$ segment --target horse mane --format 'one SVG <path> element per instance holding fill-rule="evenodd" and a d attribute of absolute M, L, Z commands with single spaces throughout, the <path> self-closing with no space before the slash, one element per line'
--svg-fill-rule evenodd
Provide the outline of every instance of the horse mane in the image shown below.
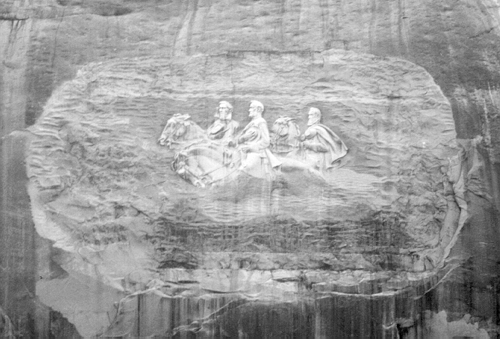
<path fill-rule="evenodd" d="M 192 120 L 187 121 L 189 122 L 188 126 L 187 124 L 188 130 L 186 133 L 186 137 L 189 139 L 199 138 L 200 137 L 205 136 L 205 131 L 197 124 Z"/>
<path fill-rule="evenodd" d="M 168 121 L 164 128 L 161 136 L 166 138 L 170 137 L 167 132 L 169 128 L 174 128 L 180 125 L 184 125 L 187 131 L 177 140 L 182 141 L 188 141 L 194 139 L 198 139 L 204 136 L 205 132 L 201 127 L 194 122 L 189 114 L 185 114 L 175 113 Z"/>
<path fill-rule="evenodd" d="M 300 135 L 300 131 L 299 127 L 295 121 L 295 119 L 291 119 L 288 121 L 289 131 L 289 136 L 292 137 L 297 137 Z"/>

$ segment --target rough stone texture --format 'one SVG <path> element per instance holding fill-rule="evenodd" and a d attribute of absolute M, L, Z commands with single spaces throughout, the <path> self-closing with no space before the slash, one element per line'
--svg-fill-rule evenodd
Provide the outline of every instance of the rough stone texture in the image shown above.
<path fill-rule="evenodd" d="M 99 245 L 129 240 L 124 234 L 115 239 L 90 239 L 101 229 L 116 228 L 115 233 L 133 228 L 144 232 L 143 222 L 170 225 L 172 232 L 187 233 L 195 227 L 195 233 L 214 234 L 214 249 L 206 239 L 202 245 L 205 250 L 244 248 L 243 239 L 253 246 L 251 235 L 265 230 L 250 230 L 253 224 L 272 224 L 296 228 L 301 239 L 306 232 L 310 239 L 299 245 L 295 236 L 268 234 L 277 243 L 259 248 L 276 252 L 305 250 L 327 235 L 343 246 L 379 246 L 409 248 L 435 247 L 446 213 L 444 181 L 449 181 L 443 173 L 448 167 L 448 158 L 456 154 L 450 106 L 424 70 L 404 61 L 379 59 L 370 56 L 334 51 L 329 53 L 301 56 L 257 54 L 214 57 L 201 56 L 172 61 L 159 59 L 130 60 L 93 65 L 82 70 L 74 81 L 61 87 L 47 105 L 44 114 L 30 131 L 35 135 L 29 151 L 28 168 L 33 184 L 32 200 L 40 200 L 45 214 L 56 215 L 54 222 L 62 221 L 75 232 L 81 232 L 83 242 Z M 279 115 L 286 114 L 300 121 L 304 131 L 305 110 L 312 105 L 322 108 L 324 123 L 333 127 L 351 149 L 341 168 L 325 174 L 326 183 L 302 173 L 284 174 L 272 183 L 246 178 L 205 190 L 190 187 L 168 167 L 175 152 L 155 144 L 165 121 L 175 113 L 190 113 L 194 121 L 205 127 L 211 122 L 215 105 L 219 97 L 233 101 L 235 108 L 234 119 L 246 121 L 246 108 L 250 99 L 257 97 L 267 104 L 266 118 L 273 122 Z M 217 233 L 232 227 L 240 227 L 231 244 L 217 243 Z M 66 248 L 54 230 L 51 237 L 58 247 Z M 314 245 L 316 250 L 334 245 L 328 242 Z M 377 242 L 362 239 L 395 237 Z M 84 231 L 91 228 L 93 236 Z"/>
<path fill-rule="evenodd" d="M 33 136 L 27 161 L 34 220 L 38 232 L 65 252 L 57 261 L 69 275 L 65 280 L 72 290 L 64 300 L 82 300 L 80 289 L 70 280 L 82 274 L 125 293 L 133 292 L 139 286 L 131 274 L 140 276 L 140 283 L 146 284 L 167 268 L 208 269 L 201 277 L 181 279 L 206 284 L 208 277 L 222 269 L 268 270 L 287 269 L 290 281 L 299 281 L 304 273 L 289 271 L 299 269 L 360 270 L 350 283 L 349 292 L 368 294 L 387 291 L 383 286 L 374 289 L 362 287 L 373 278 L 368 272 L 404 269 L 410 271 L 430 270 L 443 265 L 445 251 L 458 227 L 457 210 L 448 208 L 445 195 L 455 196 L 454 191 L 446 192 L 448 157 L 456 155 L 450 106 L 430 77 L 421 67 L 396 59 L 384 59 L 357 53 L 332 50 L 328 52 L 299 55 L 258 53 L 166 59 L 140 58 L 89 65 L 79 72 L 75 80 L 64 85 L 54 93 L 38 123 L 30 129 Z M 303 173 L 285 173 L 276 181 L 270 182 L 244 177 L 211 189 L 192 188 L 169 168 L 175 152 L 155 144 L 163 126 L 174 113 L 188 113 L 204 128 L 212 121 L 213 109 L 220 98 L 231 100 L 235 108 L 234 120 L 244 119 L 244 109 L 251 98 L 260 98 L 267 106 L 266 117 L 270 122 L 284 113 L 302 122 L 308 105 L 322 108 L 324 123 L 333 127 L 350 147 L 350 153 L 342 167 L 325 175 L 326 181 L 311 178 Z M 94 320 L 93 333 L 84 321 L 100 312 L 97 308 L 79 310 L 84 320 L 51 299 L 58 286 L 44 280 L 37 285 L 41 300 L 66 315 L 83 336 L 103 333 L 102 322 L 107 320 L 103 312 L 102 321 Z M 210 288 L 216 291 L 254 293 L 254 298 L 265 298 L 267 288 L 252 274 L 248 284 L 230 291 L 220 286 Z M 316 278 L 310 285 L 327 284 L 327 290 L 341 289 L 348 273 L 341 273 L 340 281 L 329 276 Z M 451 238 L 440 237 L 440 233 L 451 233 Z M 242 278 L 230 278 L 240 284 Z"/>
<path fill-rule="evenodd" d="M 320 51 L 333 48 L 369 53 L 380 56 L 396 56 L 424 67 L 440 87 L 451 104 L 457 133 L 464 147 L 447 190 L 464 194 L 447 195 L 448 210 L 467 211 L 457 232 L 449 227 L 439 238 L 449 244 L 443 256 L 450 258 L 468 258 L 462 268 L 447 276 L 438 287 L 425 293 L 415 304 L 414 313 L 408 311 L 397 326 L 400 336 L 429 337 L 435 327 L 440 337 L 473 336 L 466 328 L 460 333 L 454 331 L 466 323 L 487 330 L 492 337 L 497 336 L 498 310 L 498 212 L 500 201 L 498 154 L 500 149 L 498 137 L 499 36 L 499 1 L 381 1 L 361 2 L 317 1 L 138 1 L 4 0 L 0 5 L 0 39 L 2 48 L 0 68 L 0 126 L 2 137 L 33 123 L 56 87 L 76 76 L 77 70 L 92 62 L 115 58 L 191 56 L 200 53 L 211 55 L 233 50 L 285 51 L 299 55 L 305 50 Z M 41 276 L 60 276 L 65 274 L 51 258 L 61 256 L 49 243 L 38 238 L 31 221 L 21 153 L 24 136 L 16 135 L 2 139 L 1 196 L 2 215 L 0 260 L 2 269 L 0 298 L 2 307 L 18 331 L 28 334 L 34 331 L 54 335 L 58 323 L 63 337 L 70 337 L 71 331 L 59 315 L 29 297 L 36 295 L 35 284 L 19 284 L 19 281 L 33 281 Z M 396 300 L 396 308 L 408 306 L 406 297 Z M 445 327 L 441 310 L 446 310 L 449 325 Z M 336 311 L 329 316 L 337 319 L 340 313 Z M 351 319 L 358 310 L 350 308 Z M 339 310 L 332 301 L 329 309 Z M 32 263 L 35 256 L 38 260 L 37 267 Z M 429 332 L 421 331 L 429 325 Z"/>

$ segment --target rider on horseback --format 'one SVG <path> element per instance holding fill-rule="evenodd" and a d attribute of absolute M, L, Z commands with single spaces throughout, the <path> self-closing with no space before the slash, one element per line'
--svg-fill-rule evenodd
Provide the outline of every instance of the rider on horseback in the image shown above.
<path fill-rule="evenodd" d="M 320 123 L 321 121 L 321 111 L 317 108 L 311 107 L 308 114 L 308 127 L 304 134 L 300 136 L 303 155 L 308 163 L 320 170 L 326 170 L 335 167 L 336 162 L 347 154 L 348 149 L 342 140 L 328 127 Z"/>
<path fill-rule="evenodd" d="M 216 120 L 212 125 L 208 127 L 207 132 L 208 137 L 213 140 L 221 140 L 233 138 L 235 136 L 236 132 L 239 127 L 239 123 L 233 120 L 232 121 L 233 106 L 229 102 L 225 101 L 220 101 L 217 111 L 215 115 Z"/>
<path fill-rule="evenodd" d="M 273 155 L 269 149 L 270 142 L 270 138 L 266 120 L 262 116 L 264 109 L 263 103 L 252 99 L 249 109 L 249 117 L 253 119 L 247 125 L 239 135 L 237 139 L 238 145 L 238 149 L 243 153 L 241 165 L 238 169 L 252 176 L 259 178 L 268 178 L 274 175 L 273 169 L 278 168 L 282 163 Z"/>

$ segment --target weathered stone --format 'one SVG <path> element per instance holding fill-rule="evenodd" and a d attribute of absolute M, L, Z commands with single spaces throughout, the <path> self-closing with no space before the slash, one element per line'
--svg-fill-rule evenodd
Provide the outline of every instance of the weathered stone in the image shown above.
<path fill-rule="evenodd" d="M 421 2 L 395 2 L 380 0 L 370 2 L 286 1 L 282 2 L 154 1 L 4 0 L 0 5 L 0 79 L 0 136 L 33 124 L 56 87 L 76 76 L 77 70 L 92 62 L 108 62 L 110 58 L 163 57 L 223 54 L 234 61 L 236 57 L 248 57 L 248 51 L 266 52 L 271 58 L 284 52 L 303 57 L 332 48 L 405 59 L 426 68 L 451 104 L 457 132 L 464 150 L 452 163 L 447 179 L 443 176 L 444 190 L 439 184 L 424 189 L 444 193 L 440 200 L 411 187 L 399 188 L 393 196 L 413 193 L 412 199 L 402 198 L 397 204 L 418 207 L 410 218 L 401 219 L 409 225 L 428 225 L 429 234 L 407 226 L 406 233 L 394 232 L 393 216 L 371 216 L 376 220 L 371 239 L 364 223 L 356 224 L 354 233 L 343 232 L 336 219 L 320 224 L 306 220 L 286 219 L 265 224 L 265 218 L 211 232 L 207 227 L 202 228 L 205 238 L 220 236 L 210 246 L 238 251 L 235 240 L 247 228 L 259 234 L 242 247 L 243 253 L 204 252 L 210 255 L 193 259 L 189 254 L 197 244 L 180 248 L 167 247 L 156 259 L 189 266 L 194 262 L 201 267 L 259 270 L 311 268 L 344 272 L 346 267 L 389 271 L 403 267 L 415 270 L 431 270 L 445 258 L 451 261 L 468 258 L 466 271 L 446 276 L 443 283 L 447 288 L 421 289 L 427 295 L 414 305 L 408 302 L 413 296 L 395 297 L 396 328 L 400 337 L 433 336 L 431 328 L 438 329 L 439 336 L 480 336 L 482 331 L 468 332 L 476 324 L 496 337 L 498 269 L 496 262 L 499 255 L 496 244 L 500 239 L 497 228 L 500 203 L 498 185 L 498 83 L 499 13 L 496 1 Z M 49 243 L 38 238 L 31 223 L 19 146 L 6 139 L 2 140 L 0 201 L 2 217 L 0 261 L 2 269 L 0 303 L 14 324 L 28 335 L 34 331 L 47 334 L 51 323 L 56 327 L 60 318 L 47 315 L 58 313 L 32 304 L 27 296 L 36 294 L 35 285 L 18 283 L 43 278 L 68 275 L 54 260 L 92 276 L 92 266 L 71 257 L 74 243 L 101 244 L 108 247 L 103 259 L 86 249 L 81 252 L 91 263 L 111 261 L 104 271 L 117 265 L 118 277 L 126 270 L 127 260 L 140 267 L 145 261 L 129 258 L 119 243 L 124 239 L 139 238 L 152 229 L 145 214 L 155 206 L 155 196 L 168 197 L 169 192 L 158 192 L 151 184 L 137 187 L 136 194 L 150 199 L 123 203 L 117 193 L 112 206 L 63 194 L 76 183 L 59 179 L 84 176 L 74 158 L 85 157 L 85 150 L 99 144 L 98 133 L 82 136 L 69 133 L 67 140 L 86 140 L 69 151 L 76 156 L 65 160 L 56 175 L 37 181 L 46 189 L 38 192 L 35 207 L 52 214 L 53 222 L 37 228 L 42 236 L 54 239 L 71 254 L 51 248 Z M 197 228 L 212 216 L 201 215 L 199 205 L 192 209 L 193 200 L 186 200 L 157 213 L 180 219 L 172 226 L 173 236 L 191 242 L 195 231 L 186 226 L 194 220 Z M 303 231 L 307 241 L 311 229 L 317 229 L 343 253 L 290 253 L 298 243 L 302 249 L 312 245 L 306 241 L 296 242 L 290 232 Z M 128 279 L 104 282 L 119 290 L 142 291 L 150 278 L 149 274 L 135 271 Z M 315 333 L 338 337 L 367 332 L 369 322 L 353 323 L 348 318 L 343 332 L 319 326 Z M 75 229 L 92 219 L 92 215 L 119 219 L 121 224 L 92 225 L 69 238 L 55 226 L 64 224 Z M 154 183 L 162 180 L 146 170 L 132 174 L 139 181 Z M 300 196 L 303 186 L 278 182 L 278 189 Z M 407 286 L 409 277 L 399 277 L 384 284 L 384 288 Z M 428 245 L 401 251 L 411 239 L 419 239 Z M 440 331 L 446 326 L 440 309 L 447 309 L 449 327 L 460 330 Z M 287 251 L 271 256 L 255 253 L 277 248 Z M 251 312 L 239 312 L 236 318 L 260 319 Z M 360 214 L 370 214 L 370 205 L 356 206 Z M 450 323 L 462 319 L 466 313 L 473 316 L 463 321 L 468 327 Z M 96 177 L 94 182 L 106 190 L 106 179 Z M 335 312 L 323 323 L 331 324 L 340 317 Z M 67 214 L 56 216 L 68 198 Z M 276 338 L 279 334 L 270 324 L 265 330 Z M 269 233 L 262 225 L 277 227 L 281 232 Z M 259 305 L 264 314 L 274 306 Z M 28 250 L 27 243 L 35 243 L 36 251 Z M 307 332 L 284 332 L 307 337 Z M 431 310 L 427 318 L 419 316 L 424 310 Z M 359 279 L 367 287 L 377 283 Z M 117 173 L 123 164 L 117 162 L 113 165 Z M 45 219 L 45 214 L 35 214 L 39 221 Z M 69 131 L 91 129 L 77 126 Z M 355 308 L 351 308 L 351 318 L 358 314 Z M 123 189 L 124 180 L 113 188 Z M 140 253 L 153 253 L 155 246 Z M 155 224 L 157 231 L 167 221 Z M 348 211 L 338 211 L 336 215 L 348 215 Z M 427 178 L 419 176 L 415 180 L 425 182 Z M 297 184 L 301 176 L 288 181 Z M 210 107 L 220 98 L 216 94 Z M 66 141 L 65 130 L 59 134 Z M 110 156 L 105 149 L 102 158 Z M 396 335 L 388 330 L 386 336 Z M 63 336 L 70 337 L 70 329 Z M 310 323 L 300 320 L 305 327 Z"/>
<path fill-rule="evenodd" d="M 459 227 L 457 218 L 449 217 L 446 195 L 455 196 L 454 188 L 445 192 L 447 158 L 456 154 L 450 107 L 438 88 L 424 70 L 410 63 L 395 59 L 382 59 L 367 55 L 333 50 L 322 54 L 301 55 L 249 53 L 232 56 L 197 56 L 189 60 L 146 58 L 88 65 L 76 79 L 62 86 L 47 105 L 44 114 L 31 130 L 34 136 L 29 153 L 28 168 L 32 182 L 30 190 L 36 223 L 40 233 L 67 252 L 59 263 L 67 272 L 79 272 L 127 294 L 132 291 L 128 275 L 136 271 L 144 284 L 166 269 L 241 269 L 260 272 L 267 269 L 304 270 L 324 269 L 376 271 L 402 269 L 413 271 L 429 271 L 443 264 L 445 249 L 452 239 L 440 237 L 440 232 L 451 234 Z M 312 181 L 301 173 L 284 173 L 273 182 L 242 176 L 233 182 L 223 183 L 209 190 L 192 187 L 169 169 L 175 152 L 155 144 L 164 124 L 175 113 L 188 113 L 202 128 L 211 124 L 213 108 L 220 99 L 229 99 L 235 108 L 233 119 L 244 121 L 243 107 L 254 97 L 261 97 L 267 108 L 264 116 L 270 121 L 286 113 L 304 126 L 305 113 L 310 106 L 322 108 L 324 124 L 331 126 L 349 146 L 350 152 L 338 168 L 325 173 L 325 179 Z M 327 290 L 348 293 L 376 294 L 386 289 L 374 280 L 355 277 L 349 282 L 332 283 L 326 278 L 315 281 L 315 291 L 323 291 L 322 282 L 328 282 Z M 310 289 L 314 285 L 300 275 L 293 274 L 288 278 L 277 278 L 281 283 L 276 290 L 297 291 L 301 284 Z M 206 285 L 208 277 L 180 279 Z M 245 290 L 252 291 L 261 283 L 249 282 Z M 58 193 L 47 200 L 44 190 Z M 64 309 L 52 302 L 51 306 L 65 314 Z M 81 329 L 87 327 L 71 316 Z M 99 273 L 90 273 L 90 263 Z M 233 281 L 244 282 L 240 276 Z"/>

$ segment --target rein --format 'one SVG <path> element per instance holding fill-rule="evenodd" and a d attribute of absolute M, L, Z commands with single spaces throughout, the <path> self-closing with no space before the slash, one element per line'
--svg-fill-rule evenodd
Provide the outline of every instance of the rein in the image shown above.
<path fill-rule="evenodd" d="M 223 163 L 222 165 L 211 170 L 203 173 L 199 175 L 197 175 L 190 170 L 186 164 L 183 166 L 185 171 L 192 176 L 199 180 L 206 180 L 206 177 L 212 173 L 217 171 L 228 166 L 236 164 L 232 162 L 226 162 L 227 159 L 231 159 L 232 158 L 232 154 L 229 156 L 226 151 L 228 149 L 224 149 L 223 152 Z M 196 155 L 183 155 L 183 163 L 191 158 L 196 157 Z M 178 161 L 178 155 L 172 164 L 172 169 L 177 172 L 174 167 L 175 162 Z M 215 180 L 212 180 L 209 182 L 210 184 L 223 179 L 228 176 Z M 228 174 L 229 175 L 235 172 L 238 168 L 239 167 L 235 166 L 235 169 Z"/>

